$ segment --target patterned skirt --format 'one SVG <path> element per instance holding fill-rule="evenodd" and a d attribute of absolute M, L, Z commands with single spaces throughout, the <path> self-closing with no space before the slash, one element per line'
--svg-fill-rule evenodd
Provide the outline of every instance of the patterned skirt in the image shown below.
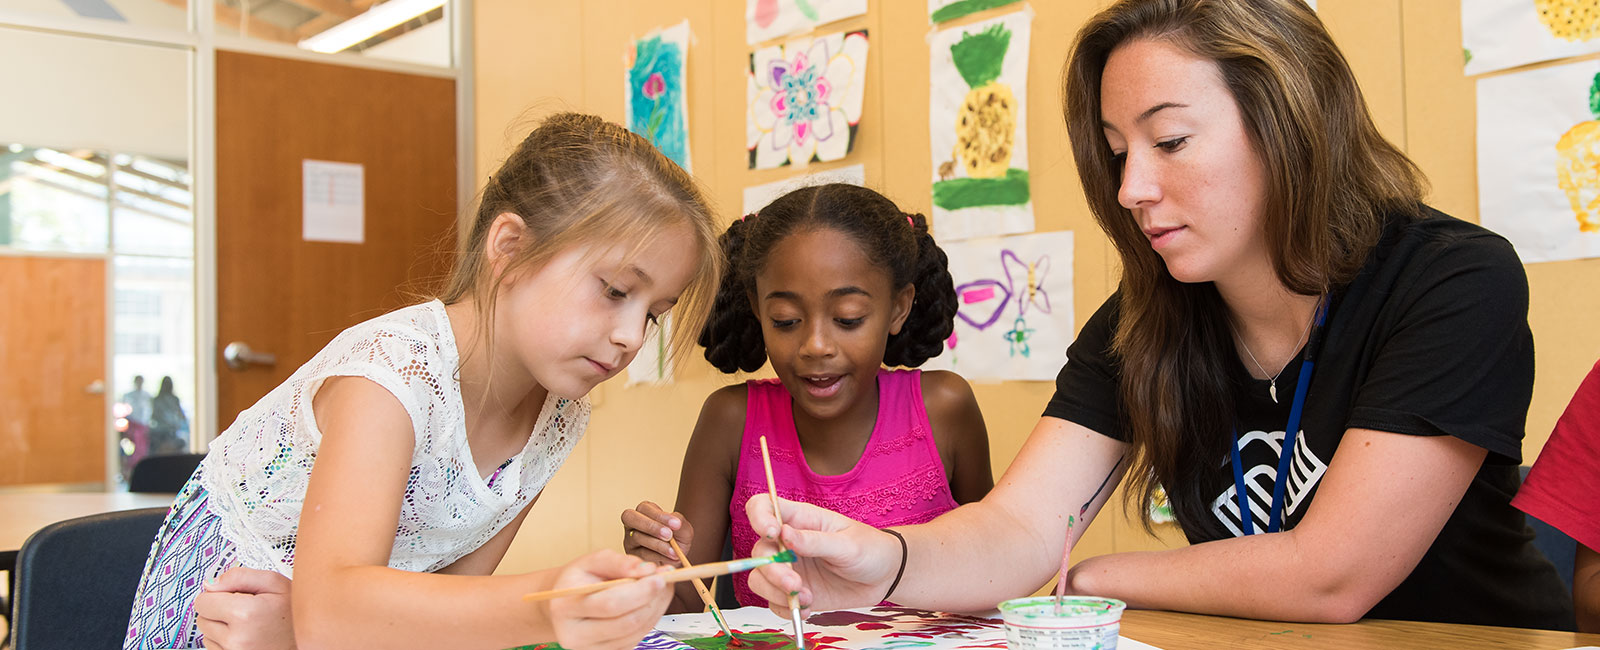
<path fill-rule="evenodd" d="M 219 517 L 210 510 L 207 490 L 202 487 L 201 470 L 197 470 L 178 495 L 172 508 L 157 534 L 146 562 L 131 612 L 124 650 L 144 650 L 152 648 L 199 648 L 203 645 L 193 609 L 195 599 L 207 584 L 236 564 L 234 546 L 221 535 Z"/>

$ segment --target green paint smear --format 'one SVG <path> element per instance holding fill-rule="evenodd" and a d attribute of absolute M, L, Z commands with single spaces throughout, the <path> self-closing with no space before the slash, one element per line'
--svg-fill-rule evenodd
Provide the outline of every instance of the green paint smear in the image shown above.
<path fill-rule="evenodd" d="M 1018 2 L 1020 0 L 963 0 L 940 8 L 931 14 L 931 21 L 937 23 L 973 13 Z"/>
<path fill-rule="evenodd" d="M 769 632 L 767 633 L 735 633 L 735 637 L 739 642 L 733 646 L 736 650 L 742 648 L 759 648 L 765 650 L 775 650 L 795 647 L 793 637 L 783 633 Z M 712 637 L 681 639 L 683 643 L 699 650 L 728 650 L 728 637 L 719 634 Z"/>
<path fill-rule="evenodd" d="M 795 5 L 805 17 L 812 21 L 816 21 L 820 20 L 820 16 L 818 10 L 805 0 L 795 0 Z"/>
<path fill-rule="evenodd" d="M 1028 171 L 1012 168 L 1001 178 L 958 178 L 935 182 L 932 189 L 934 204 L 942 209 L 954 210 L 972 207 L 1026 204 L 1030 199 Z"/>
<path fill-rule="evenodd" d="M 953 62 L 958 71 L 971 88 L 979 88 L 997 79 L 1000 74 L 1012 33 L 1002 23 L 997 23 L 979 32 L 965 34 L 960 41 L 951 46 Z"/>
<path fill-rule="evenodd" d="M 1589 97 L 1589 109 L 1591 113 L 1596 119 L 1600 119 L 1600 72 L 1595 75 L 1591 85 Z"/>
<path fill-rule="evenodd" d="M 1470 50 L 1471 49 L 1463 48 L 1464 60 L 1464 65 L 1468 63 L 1472 60 L 1472 54 Z"/>

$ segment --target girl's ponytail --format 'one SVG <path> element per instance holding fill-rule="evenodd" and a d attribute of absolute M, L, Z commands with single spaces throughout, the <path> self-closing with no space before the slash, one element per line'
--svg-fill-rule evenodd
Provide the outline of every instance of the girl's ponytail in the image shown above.
<path fill-rule="evenodd" d="M 698 343 L 705 348 L 705 358 L 722 373 L 755 372 L 765 364 L 766 354 L 760 323 L 752 308 L 750 298 L 739 270 L 743 268 L 741 254 L 753 214 L 733 222 L 720 238 L 720 245 L 728 263 L 713 303 L 712 313 L 699 336 Z"/>
<path fill-rule="evenodd" d="M 915 237 L 917 252 L 911 280 L 915 288 L 915 298 L 909 314 L 902 326 L 900 333 L 889 337 L 885 351 L 884 364 L 891 366 L 916 367 L 943 351 L 945 342 L 952 333 L 958 304 L 946 254 L 937 244 L 929 231 L 926 218 L 921 214 L 907 216 Z"/>

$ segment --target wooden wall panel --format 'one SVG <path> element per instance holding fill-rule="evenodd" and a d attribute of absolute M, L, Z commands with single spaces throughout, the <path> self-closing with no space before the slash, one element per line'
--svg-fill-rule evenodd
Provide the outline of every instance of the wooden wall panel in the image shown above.
<path fill-rule="evenodd" d="M 86 390 L 92 382 L 105 381 L 107 315 L 106 262 L 102 259 L 0 256 L 0 303 L 6 315 L 0 318 L 0 485 L 40 483 L 96 483 L 105 481 L 106 437 L 106 395 Z"/>
<path fill-rule="evenodd" d="M 232 52 L 217 52 L 217 257 L 219 364 L 219 425 L 225 427 L 236 415 L 280 383 L 345 327 L 419 299 L 409 291 L 432 291 L 446 272 L 454 243 L 455 199 L 454 82 L 448 79 L 353 68 Z M 303 237 L 302 161 L 307 159 L 356 163 L 364 165 L 364 243 L 306 242 Z M 233 371 L 220 364 L 220 346 L 237 340 L 279 357 L 275 367 Z"/>

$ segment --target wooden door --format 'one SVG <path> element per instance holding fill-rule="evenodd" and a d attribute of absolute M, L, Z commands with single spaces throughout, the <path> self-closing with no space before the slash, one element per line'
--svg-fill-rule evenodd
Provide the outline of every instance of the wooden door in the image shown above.
<path fill-rule="evenodd" d="M 422 300 L 418 293 L 435 292 L 448 268 L 456 215 L 455 100 L 453 80 L 221 51 L 217 52 L 217 204 L 218 426 L 223 428 L 315 354 L 342 329 L 387 311 Z M 333 243 L 303 240 L 302 161 L 307 159 L 361 164 L 364 168 L 364 237 L 362 243 Z M 276 364 L 232 370 L 223 362 L 223 349 L 231 342 L 243 342 L 257 352 L 276 355 Z"/>
<path fill-rule="evenodd" d="M 106 260 L 97 258 L 0 256 L 0 293 L 6 314 L 0 317 L 0 379 L 0 485 L 43 483 L 97 483 L 105 480 L 106 432 Z"/>

